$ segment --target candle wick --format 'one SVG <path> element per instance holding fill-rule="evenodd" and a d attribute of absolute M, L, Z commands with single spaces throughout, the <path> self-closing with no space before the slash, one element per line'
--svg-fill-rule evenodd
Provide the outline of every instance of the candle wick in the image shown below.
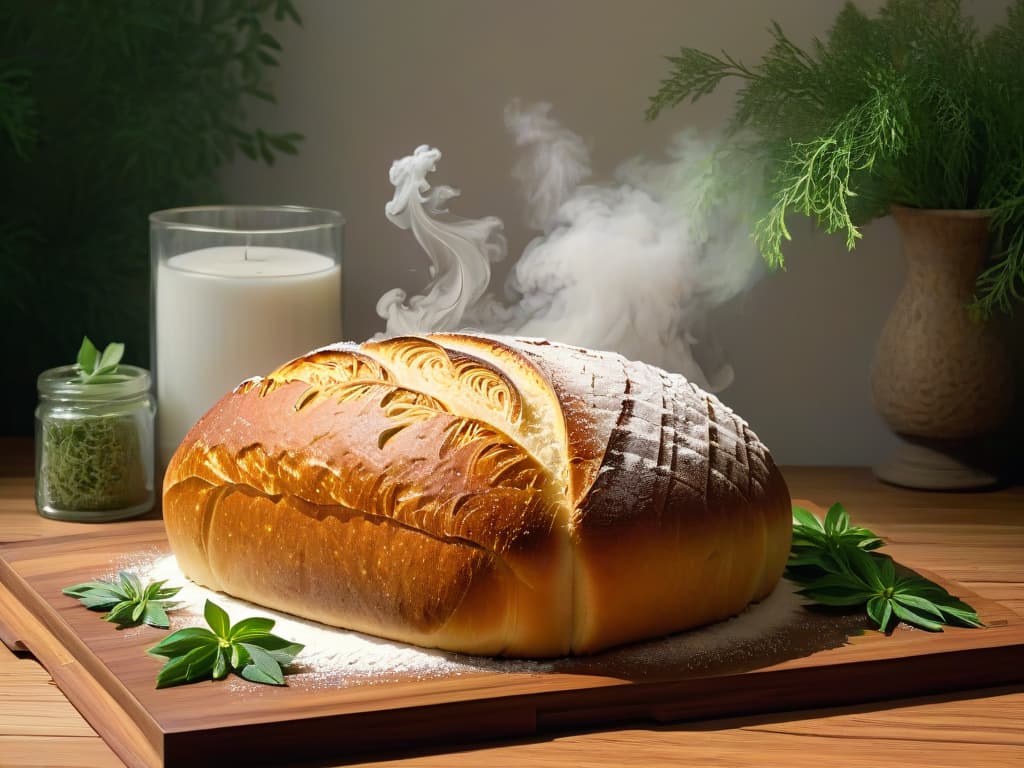
<path fill-rule="evenodd" d="M 243 251 L 243 260 L 248 261 L 248 245 L 246 244 Z"/>

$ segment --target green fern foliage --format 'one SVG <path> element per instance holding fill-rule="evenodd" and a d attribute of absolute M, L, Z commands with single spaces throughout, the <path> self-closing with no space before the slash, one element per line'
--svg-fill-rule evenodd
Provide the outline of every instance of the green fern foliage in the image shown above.
<path fill-rule="evenodd" d="M 805 50 L 791 41 L 777 23 L 771 27 L 772 44 L 757 66 L 748 67 L 724 52 L 720 57 L 687 47 L 669 59 L 671 71 L 649 103 L 647 118 L 712 93 L 728 77 L 741 80 L 729 133 L 742 149 L 762 162 L 747 166 L 764 170 L 755 182 L 763 189 L 765 204 L 751 226 L 759 249 L 770 266 L 783 267 L 788 215 L 796 213 L 809 217 L 827 233 L 841 233 L 852 250 L 865 223 L 887 213 L 892 204 L 929 209 L 992 209 L 993 258 L 978 280 L 973 310 L 983 318 L 997 311 L 1009 312 L 1024 295 L 1024 0 L 1013 0 L 1004 22 L 983 37 L 956 0 L 889 0 L 873 18 L 847 2 L 824 40 L 815 40 Z"/>

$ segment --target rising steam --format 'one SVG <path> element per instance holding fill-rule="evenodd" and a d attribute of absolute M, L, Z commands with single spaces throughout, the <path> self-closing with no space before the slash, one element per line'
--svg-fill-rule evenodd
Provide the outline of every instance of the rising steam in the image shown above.
<path fill-rule="evenodd" d="M 434 171 L 441 152 L 424 146 L 392 165 L 391 180 L 397 191 L 385 211 L 392 222 L 412 231 L 431 259 L 431 280 L 424 294 L 409 299 L 397 288 L 383 295 L 376 310 L 387 322 L 385 336 L 471 328 L 496 333 L 541 337 L 593 348 L 610 350 L 682 373 L 694 383 L 714 391 L 732 382 L 732 368 L 718 363 L 705 326 L 709 310 L 739 293 L 754 281 L 760 261 L 743 217 L 752 202 L 741 194 L 730 195 L 728 202 L 717 198 L 716 169 L 727 155 L 689 133 L 677 137 L 664 164 L 634 158 L 615 171 L 613 183 L 583 184 L 591 173 L 589 154 L 583 140 L 549 116 L 550 104 L 521 108 L 514 103 L 506 110 L 505 123 L 523 152 L 513 172 L 523 189 L 528 224 L 543 233 L 530 242 L 510 271 L 506 293 L 518 298 L 506 304 L 487 292 L 492 263 L 506 253 L 501 221 L 492 217 L 479 220 L 439 219 L 447 202 L 459 193 L 446 186 L 431 190 L 425 176 Z M 702 356 L 707 374 L 694 356 L 695 347 L 711 353 Z"/>
<path fill-rule="evenodd" d="M 388 291 L 379 300 L 376 308 L 379 315 L 387 320 L 386 335 L 393 335 L 456 330 L 463 326 L 463 317 L 480 301 L 490 282 L 491 272 L 490 263 L 504 258 L 507 243 L 502 233 L 503 223 L 493 216 L 477 220 L 463 219 L 441 222 L 435 217 L 447 213 L 446 203 L 460 194 L 458 190 L 445 186 L 431 190 L 425 175 L 436 170 L 436 163 L 441 157 L 440 151 L 422 145 L 412 155 L 394 162 L 388 177 L 396 189 L 394 197 L 385 207 L 386 217 L 401 229 L 410 229 L 431 260 L 430 273 L 432 279 L 426 294 L 414 296 L 407 303 L 405 291 L 397 288 Z"/>

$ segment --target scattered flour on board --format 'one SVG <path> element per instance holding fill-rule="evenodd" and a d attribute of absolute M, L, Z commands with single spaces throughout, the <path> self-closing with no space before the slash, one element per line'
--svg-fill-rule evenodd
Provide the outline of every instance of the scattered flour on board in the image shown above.
<path fill-rule="evenodd" d="M 140 554 L 131 560 L 118 563 L 118 570 L 131 570 L 145 580 L 167 580 L 168 586 L 183 586 L 174 600 L 184 604 L 170 614 L 172 630 L 201 625 L 203 606 L 209 598 L 227 611 L 232 623 L 257 614 L 275 619 L 274 634 L 305 646 L 288 677 L 288 684 L 305 688 L 334 688 L 381 684 L 401 680 L 452 677 L 482 672 L 501 673 L 599 672 L 602 659 L 635 678 L 665 670 L 666 666 L 685 667 L 692 662 L 696 668 L 709 659 L 741 659 L 763 653 L 765 649 L 785 643 L 786 632 L 798 619 L 803 603 L 791 583 L 783 580 L 772 594 L 732 619 L 665 638 L 626 646 L 595 656 L 533 661 L 477 657 L 419 647 L 331 627 L 276 611 L 201 587 L 185 578 L 174 557 Z M 247 687 L 252 685 L 234 677 L 232 685 Z"/>

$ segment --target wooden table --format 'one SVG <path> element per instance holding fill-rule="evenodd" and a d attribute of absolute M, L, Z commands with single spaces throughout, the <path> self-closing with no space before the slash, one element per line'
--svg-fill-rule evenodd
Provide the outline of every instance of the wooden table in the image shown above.
<path fill-rule="evenodd" d="M 1006 768 L 1024 765 L 1024 685 L 856 706 L 669 725 L 645 725 L 498 743 L 454 745 L 446 752 L 382 757 L 359 766 L 621 766 L 823 766 Z M 895 558 L 937 572 L 1024 615 L 1024 487 L 985 493 L 920 493 L 881 485 L 865 469 L 791 468 L 784 471 L 794 496 L 822 502 L 842 501 L 857 521 L 883 533 Z M 13 653 L 0 643 L 0 767 L 122 766 L 121 762 L 64 697 L 43 668 L 30 655 Z M 35 514 L 30 441 L 0 437 L 0 543 L 90 530 L 90 526 L 45 520 Z"/>

